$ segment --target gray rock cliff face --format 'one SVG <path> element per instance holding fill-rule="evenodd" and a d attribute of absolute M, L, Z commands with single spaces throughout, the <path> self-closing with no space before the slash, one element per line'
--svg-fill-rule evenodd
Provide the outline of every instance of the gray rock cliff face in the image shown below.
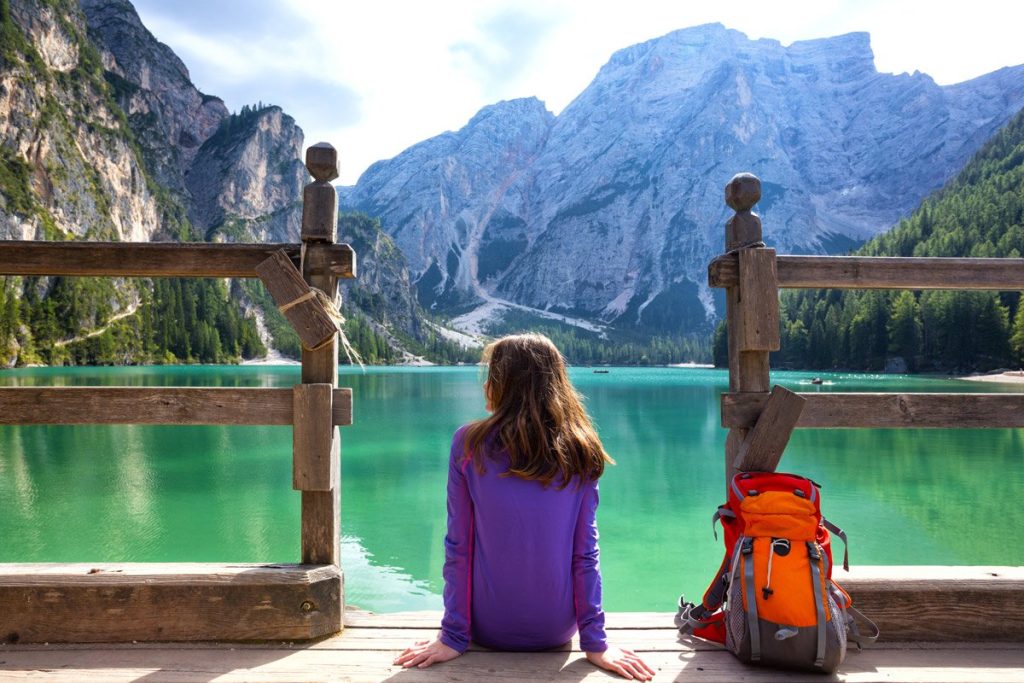
<path fill-rule="evenodd" d="M 38 238 L 147 239 L 159 221 L 160 206 L 145 180 L 145 170 L 130 144 L 131 135 L 120 111 L 108 95 L 95 48 L 88 41 L 84 18 L 79 12 L 64 13 L 34 0 L 14 0 L 6 4 L 3 59 L 0 63 L 0 145 L 7 168 L 18 171 L 6 177 L 0 198 L 0 239 L 31 239 Z"/>
<path fill-rule="evenodd" d="M 530 186 L 523 178 L 542 150 L 554 117 L 539 100 L 532 98 L 504 102 L 484 108 L 460 132 L 444 134 L 416 145 L 392 160 L 380 162 L 370 167 L 353 191 L 340 190 L 340 202 L 379 217 L 398 245 L 430 299 L 472 300 L 481 293 L 481 285 L 505 268 L 503 244 L 514 250 L 525 245 L 522 215 L 530 211 Z"/>
<path fill-rule="evenodd" d="M 266 107 L 254 112 L 246 110 L 233 118 L 219 98 L 203 94 L 192 84 L 187 68 L 169 47 L 161 43 L 145 28 L 128 0 L 80 0 L 92 37 L 102 49 L 107 79 L 127 116 L 149 166 L 160 185 L 172 191 L 186 208 L 188 217 L 202 238 L 241 241 L 297 241 L 301 217 L 301 189 L 308 177 L 301 163 L 303 140 L 301 129 L 277 107 Z"/>
<path fill-rule="evenodd" d="M 28 187 L 5 187 L 0 203 L 0 238 L 24 239 L 66 237 L 139 241 L 185 237 L 253 241 L 297 241 L 301 214 L 301 190 L 308 177 L 301 163 L 302 131 L 276 106 L 231 116 L 221 100 L 196 90 L 182 61 L 145 28 L 128 0 L 90 0 L 56 6 L 34 0 L 11 0 L 8 21 L 14 40 L 5 46 L 0 72 L 0 139 L 7 164 L 28 174 Z"/>
<path fill-rule="evenodd" d="M 303 140 L 302 133 L 293 120 L 278 107 L 269 107 L 239 117 L 235 125 L 225 125 L 203 143 L 184 178 L 192 200 L 189 214 L 193 224 L 204 227 L 207 240 L 273 242 L 299 242 L 301 226 L 301 196 L 308 174 L 300 158 Z"/>
<path fill-rule="evenodd" d="M 358 214 L 342 214 L 339 219 L 338 241 L 350 244 L 358 256 L 359 277 L 354 280 L 341 281 L 342 301 L 356 305 L 372 322 L 378 332 L 388 335 L 398 332 L 416 340 L 424 337 L 423 314 L 416 300 L 405 258 L 392 239 L 381 230 L 378 222 Z"/>
<path fill-rule="evenodd" d="M 568 312 L 619 326 L 677 333 L 704 329 L 718 312 L 706 282 L 706 263 L 723 249 L 723 186 L 736 171 L 759 174 L 765 186 L 759 210 L 768 244 L 788 253 L 836 253 L 887 229 L 962 167 L 976 149 L 1024 105 L 1024 67 L 1007 68 L 956 86 L 938 86 L 927 74 L 879 74 L 865 33 L 784 45 L 772 40 L 752 40 L 719 24 L 678 31 L 615 53 L 590 85 L 556 118 L 535 101 L 524 100 L 487 107 L 462 130 L 424 141 L 391 160 L 370 166 L 354 187 L 339 190 L 343 204 L 375 214 L 406 254 L 425 301 L 446 305 L 499 299 L 543 310 Z"/>
<path fill-rule="evenodd" d="M 159 42 L 145 27 L 128 0 L 80 0 L 80 5 L 87 20 L 90 35 L 103 49 L 104 68 L 119 104 L 128 116 L 140 145 L 146 150 L 156 179 L 164 186 L 179 192 L 184 190 L 183 178 L 203 142 L 212 136 L 229 112 L 220 99 L 200 93 L 192 83 L 187 68 L 168 46 Z"/>

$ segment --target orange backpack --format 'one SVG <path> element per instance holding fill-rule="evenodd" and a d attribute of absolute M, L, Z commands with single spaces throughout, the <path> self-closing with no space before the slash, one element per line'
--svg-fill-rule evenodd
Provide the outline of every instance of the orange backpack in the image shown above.
<path fill-rule="evenodd" d="M 712 521 L 721 520 L 725 533 L 726 553 L 720 568 L 698 606 L 680 599 L 676 623 L 681 631 L 723 644 L 744 662 L 833 673 L 845 657 L 847 640 L 859 644 L 876 640 L 878 632 L 874 624 L 852 608 L 850 596 L 831 579 L 832 559 L 830 531 L 847 543 L 844 532 L 821 517 L 819 486 L 809 479 L 793 474 L 761 472 L 740 472 L 731 481 L 727 503 L 717 510 Z M 856 615 L 874 632 L 863 636 L 854 620 Z M 848 569 L 848 557 L 844 554 L 844 568 Z"/>

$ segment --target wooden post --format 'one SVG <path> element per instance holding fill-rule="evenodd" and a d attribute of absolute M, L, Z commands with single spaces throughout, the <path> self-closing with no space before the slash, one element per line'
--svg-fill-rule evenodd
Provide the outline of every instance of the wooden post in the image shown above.
<path fill-rule="evenodd" d="M 335 431 L 332 418 L 332 397 L 334 389 L 330 384 L 303 384 L 295 385 L 293 396 L 293 489 L 303 491 L 331 491 L 339 478 L 337 471 L 340 465 L 337 458 L 333 457 L 334 435 Z"/>
<path fill-rule="evenodd" d="M 319 491 L 304 490 L 301 494 L 301 555 L 303 564 L 325 564 L 340 565 L 340 467 L 332 466 L 330 470 L 333 481 L 329 490 Z M 336 195 L 330 181 L 338 177 L 337 151 L 328 143 L 319 143 L 308 148 L 306 154 L 306 166 L 315 181 L 305 187 L 301 237 L 307 247 L 312 243 L 334 243 L 336 233 L 337 211 Z M 327 344 L 316 350 L 302 350 L 301 382 L 305 384 L 328 384 L 335 388 L 338 383 L 338 339 L 336 334 Z M 337 278 L 328 273 L 310 273 L 307 263 L 302 274 L 310 287 L 318 288 L 331 296 L 336 296 Z M 337 428 L 332 428 L 330 458 L 340 459 L 340 436 Z M 303 461 L 309 460 L 305 454 L 298 458 Z M 341 612 L 343 613 L 344 598 L 342 594 Z M 341 630 L 340 612 L 337 625 Z"/>
<path fill-rule="evenodd" d="M 741 444 L 738 456 L 733 465 L 738 471 L 775 471 L 785 448 L 798 421 L 806 401 L 803 397 L 776 384 L 773 389 L 753 428 L 750 429 L 745 440 Z"/>
<path fill-rule="evenodd" d="M 774 275 L 762 276 L 753 271 L 746 277 L 740 277 L 736 284 L 726 289 L 726 315 L 729 373 L 729 387 L 731 392 L 769 392 L 769 352 L 766 348 L 778 348 L 778 335 L 777 322 L 774 331 L 761 324 L 756 333 L 744 332 L 744 324 L 761 318 L 765 301 L 775 301 L 775 320 L 778 320 L 777 301 L 778 293 Z M 740 262 L 756 268 L 775 270 L 774 251 L 764 249 L 760 218 L 750 210 L 761 197 L 761 183 L 757 177 L 747 172 L 735 175 L 725 187 L 725 202 L 737 213 L 727 221 L 725 230 L 726 252 L 741 252 Z M 732 428 L 727 435 L 725 461 L 726 489 L 736 471 L 735 464 L 749 429 Z M 740 285 L 744 282 L 755 282 L 772 291 L 745 292 Z"/>

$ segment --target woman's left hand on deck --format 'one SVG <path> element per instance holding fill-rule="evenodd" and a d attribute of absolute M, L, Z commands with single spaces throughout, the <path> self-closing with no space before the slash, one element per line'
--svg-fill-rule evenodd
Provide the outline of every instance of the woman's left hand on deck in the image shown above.
<path fill-rule="evenodd" d="M 408 668 L 414 667 L 425 668 L 433 664 L 448 661 L 458 657 L 461 653 L 442 643 L 438 638 L 433 641 L 420 641 L 405 650 L 392 663 Z"/>

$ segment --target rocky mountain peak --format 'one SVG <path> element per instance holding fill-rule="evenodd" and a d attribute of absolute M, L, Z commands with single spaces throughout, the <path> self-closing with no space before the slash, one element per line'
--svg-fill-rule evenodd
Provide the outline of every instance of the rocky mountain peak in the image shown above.
<path fill-rule="evenodd" d="M 247 108 L 223 120 L 217 130 L 200 146 L 186 175 L 186 184 L 192 200 L 190 218 L 194 225 L 205 228 L 205 238 L 232 241 L 292 242 L 299 241 L 301 215 L 299 199 L 309 176 L 301 160 L 303 136 L 294 119 L 277 106 Z"/>
<path fill-rule="evenodd" d="M 163 77 L 181 86 L 192 86 L 187 67 L 168 46 L 158 41 L 143 24 L 136 10 L 128 0 L 79 0 L 79 4 L 87 19 L 90 30 L 101 36 L 114 60 L 105 66 L 119 69 L 122 76 L 137 81 L 144 87 L 150 87 L 145 74 L 149 69 L 158 69 Z"/>
<path fill-rule="evenodd" d="M 527 97 L 500 101 L 494 104 L 485 106 L 475 114 L 462 130 L 470 130 L 486 127 L 493 129 L 498 133 L 505 133 L 510 123 L 514 125 L 518 122 L 552 122 L 555 117 L 546 107 L 542 101 L 535 97 Z"/>
<path fill-rule="evenodd" d="M 558 311 L 612 324 L 674 334 L 705 329 L 719 312 L 704 277 L 707 262 L 722 249 L 721 228 L 728 213 L 721 199 L 722 187 L 735 172 L 750 171 L 762 177 L 764 192 L 759 207 L 768 241 L 785 253 L 841 252 L 886 229 L 961 168 L 979 146 L 1024 105 L 1024 67 L 1003 70 L 958 86 L 941 87 L 924 74 L 882 75 L 875 68 L 868 33 L 854 33 L 785 45 L 770 39 L 755 40 L 717 23 L 677 31 L 615 53 L 586 89 L 560 114 L 538 126 L 535 104 L 519 100 L 527 115 L 502 115 L 512 102 L 485 108 L 461 131 L 432 138 L 370 168 L 355 187 L 341 192 L 345 204 L 375 215 L 407 256 L 425 304 L 462 309 L 472 301 L 493 308 L 497 302 L 547 313 Z"/>
<path fill-rule="evenodd" d="M 87 20 L 91 37 L 102 47 L 106 77 L 120 106 L 128 116 L 153 172 L 161 184 L 179 193 L 185 189 L 184 176 L 203 142 L 213 134 L 229 113 L 221 99 L 203 94 L 192 84 L 187 67 L 168 46 L 158 41 L 143 24 L 131 3 L 126 0 L 81 0 L 81 6 Z"/>

